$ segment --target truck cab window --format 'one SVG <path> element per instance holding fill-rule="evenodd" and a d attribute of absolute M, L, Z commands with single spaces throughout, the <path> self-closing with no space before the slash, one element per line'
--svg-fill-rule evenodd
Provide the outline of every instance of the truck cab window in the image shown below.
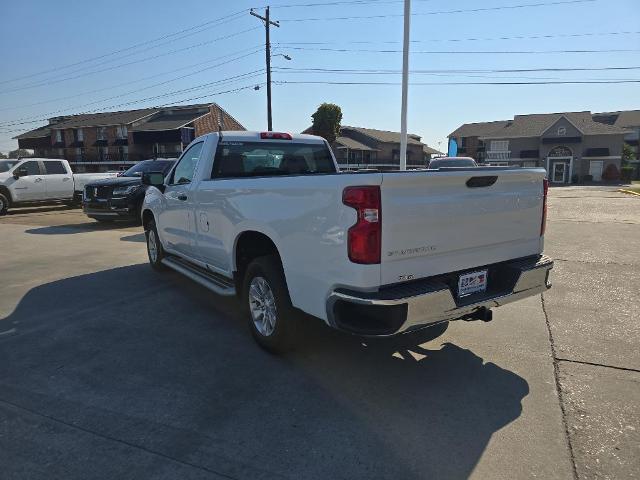
<path fill-rule="evenodd" d="M 309 143 L 259 142 L 223 142 L 218 145 L 213 167 L 212 178 L 228 178 L 262 176 L 293 175 L 335 173 L 336 169 L 328 147 L 324 144 Z"/>
<path fill-rule="evenodd" d="M 40 169 L 40 167 L 37 161 L 28 161 L 18 166 L 18 168 L 22 168 L 26 169 L 27 173 L 28 176 L 35 175 L 39 175 L 41 174 Z"/>
<path fill-rule="evenodd" d="M 44 161 L 45 169 L 45 175 L 60 174 L 68 174 L 62 162 L 58 161 Z"/>
<path fill-rule="evenodd" d="M 173 173 L 169 183 L 172 184 L 184 184 L 189 183 L 192 181 L 200 154 L 203 146 L 203 142 L 200 142 L 190 147 L 183 155 L 179 161 Z"/>

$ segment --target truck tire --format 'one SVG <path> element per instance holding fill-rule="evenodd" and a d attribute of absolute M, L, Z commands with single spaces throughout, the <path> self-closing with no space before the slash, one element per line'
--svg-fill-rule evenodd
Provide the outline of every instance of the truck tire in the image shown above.
<path fill-rule="evenodd" d="M 10 201 L 4 193 L 0 192 L 0 216 L 8 214 L 7 213 L 8 209 L 10 205 Z"/>
<path fill-rule="evenodd" d="M 154 220 L 150 220 L 147 225 L 145 231 L 147 250 L 150 266 L 157 271 L 164 271 L 167 267 L 161 262 L 165 255 L 159 238 Z"/>
<path fill-rule="evenodd" d="M 260 346 L 272 353 L 282 353 L 292 349 L 295 337 L 296 312 L 291 303 L 284 275 L 280 261 L 276 256 L 271 255 L 254 259 L 247 268 L 244 280 L 241 300 L 247 312 L 249 327 L 254 338 Z"/>

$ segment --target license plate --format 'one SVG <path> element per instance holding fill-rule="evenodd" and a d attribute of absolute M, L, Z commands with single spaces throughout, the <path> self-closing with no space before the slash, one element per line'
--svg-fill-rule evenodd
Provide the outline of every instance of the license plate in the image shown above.
<path fill-rule="evenodd" d="M 487 283 L 487 270 L 483 270 L 460 275 L 458 285 L 458 296 L 463 296 L 482 291 L 486 291 Z"/>

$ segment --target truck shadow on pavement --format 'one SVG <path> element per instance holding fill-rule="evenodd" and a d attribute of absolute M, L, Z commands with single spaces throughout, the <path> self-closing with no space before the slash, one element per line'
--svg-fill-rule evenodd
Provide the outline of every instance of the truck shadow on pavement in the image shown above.
<path fill-rule="evenodd" d="M 302 343 L 294 353 L 279 357 L 263 352 L 251 339 L 235 300 L 218 297 L 174 273 L 156 274 L 146 265 L 134 265 L 61 280 L 31 289 L 6 318 L 0 320 L 0 418 L 4 434 L 0 436 L 0 463 L 10 470 L 5 474 L 40 478 L 86 478 L 89 471 L 92 478 L 200 478 L 215 474 L 238 478 L 468 478 L 495 431 L 519 418 L 529 388 L 525 379 L 452 343 L 431 342 L 421 345 L 424 333 L 394 341 L 367 344 L 312 321 L 304 322 Z"/>
<path fill-rule="evenodd" d="M 94 221 L 89 221 L 84 223 L 56 225 L 34 228 L 24 231 L 29 234 L 42 235 L 65 235 L 83 233 L 95 231 L 115 230 L 136 227 L 137 225 L 131 222 L 116 222 L 102 223 Z"/>

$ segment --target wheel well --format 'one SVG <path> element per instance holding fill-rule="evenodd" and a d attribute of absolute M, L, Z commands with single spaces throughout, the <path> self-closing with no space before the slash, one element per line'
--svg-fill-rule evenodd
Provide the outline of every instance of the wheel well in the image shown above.
<path fill-rule="evenodd" d="M 281 264 L 281 259 L 276 246 L 268 236 L 259 232 L 251 231 L 246 231 L 241 234 L 236 243 L 235 256 L 236 266 L 235 277 L 238 285 L 242 282 L 246 268 L 253 259 L 263 256 L 270 255 L 276 255 Z"/>
<path fill-rule="evenodd" d="M 10 190 L 6 187 L 4 186 L 0 186 L 0 193 L 2 193 L 8 199 L 10 203 L 13 201 Z"/>
<path fill-rule="evenodd" d="M 153 213 L 149 210 L 147 210 L 149 209 L 145 210 L 142 216 L 142 221 L 143 227 L 146 231 L 148 223 L 154 219 Z"/>

